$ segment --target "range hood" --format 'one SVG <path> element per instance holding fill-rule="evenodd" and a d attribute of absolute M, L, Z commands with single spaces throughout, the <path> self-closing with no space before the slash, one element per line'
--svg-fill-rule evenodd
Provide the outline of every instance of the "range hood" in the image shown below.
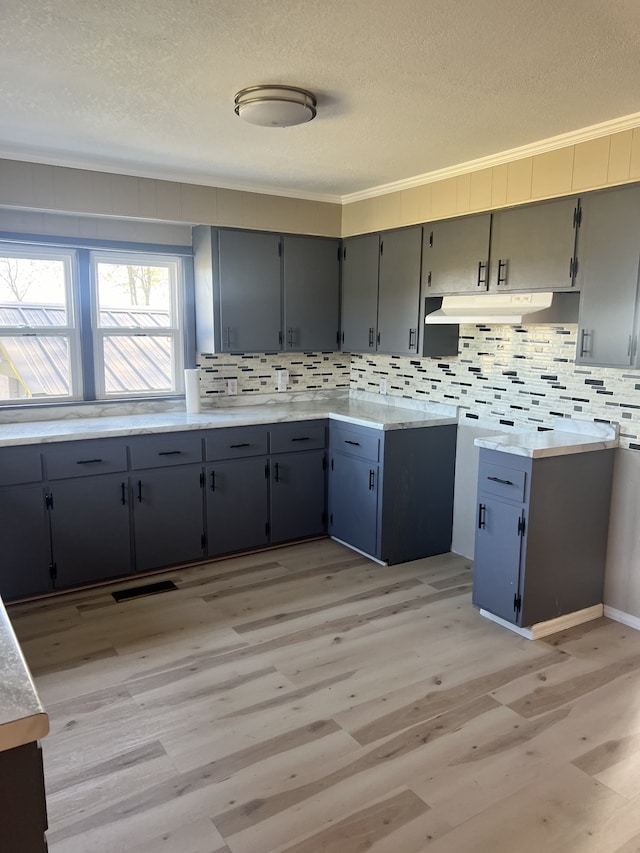
<path fill-rule="evenodd" d="M 578 323 L 579 292 L 532 292 L 530 293 L 517 293 L 475 294 L 452 296 L 445 296 L 440 299 L 430 298 L 426 300 L 425 324 L 504 324 L 519 325 L 551 323 L 555 324 Z"/>

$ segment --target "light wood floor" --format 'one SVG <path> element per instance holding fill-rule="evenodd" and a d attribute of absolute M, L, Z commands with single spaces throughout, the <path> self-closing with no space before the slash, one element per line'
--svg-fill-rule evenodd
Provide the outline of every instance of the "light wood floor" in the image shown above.
<path fill-rule="evenodd" d="M 327 539 L 164 574 L 179 590 L 117 604 L 110 593 L 140 580 L 10 608 L 10 613 L 51 719 L 51 734 L 43 741 L 52 853 L 352 853 L 485 852 L 631 853 L 640 850 L 640 633 L 604 619 L 540 641 L 529 642 L 482 618 L 470 603 L 470 563 L 451 554 L 385 569 Z"/>

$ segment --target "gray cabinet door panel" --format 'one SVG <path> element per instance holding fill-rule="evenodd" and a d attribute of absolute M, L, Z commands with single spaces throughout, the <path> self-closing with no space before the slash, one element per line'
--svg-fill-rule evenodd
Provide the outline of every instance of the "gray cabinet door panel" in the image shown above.
<path fill-rule="evenodd" d="M 417 354 L 422 230 L 422 227 L 417 227 L 409 229 L 384 233 L 380 238 L 380 261 L 378 305 L 378 339 L 377 348 L 379 352 L 405 354 Z"/>
<path fill-rule="evenodd" d="M 376 233 L 344 240 L 342 274 L 342 349 L 347 352 L 358 352 L 375 351 L 375 341 L 378 313 L 378 287 L 379 237 Z"/>
<path fill-rule="evenodd" d="M 478 525 L 476 529 L 474 562 L 475 566 L 473 582 L 473 604 L 513 623 L 517 622 L 517 613 L 514 607 L 514 597 L 519 591 L 519 580 L 522 538 L 518 531 L 518 522 L 522 515 L 522 507 L 481 496 L 478 508 Z"/>
<path fill-rule="evenodd" d="M 7 447 L 0 449 L 0 486 L 8 486 L 14 484 L 22 484 L 42 480 L 42 471 L 41 454 L 39 448 L 29 446 L 19 447 Z"/>
<path fill-rule="evenodd" d="M 329 504 L 330 508 L 329 531 L 331 535 L 368 554 L 377 556 L 378 548 L 378 522 L 379 466 L 368 461 L 332 452 L 329 473 Z"/>
<path fill-rule="evenodd" d="M 570 288 L 573 283 L 571 268 L 575 245 L 574 213 L 577 203 L 575 199 L 565 198 L 558 200 L 499 211 L 493 214 L 491 245 L 491 265 L 490 286 L 491 290 L 553 290 Z M 497 279 L 500 272 L 500 285 Z"/>
<path fill-rule="evenodd" d="M 640 188 L 634 187 L 590 194 L 581 199 L 582 219 L 578 235 L 578 273 L 577 284 L 581 291 L 580 318 L 576 359 L 578 363 L 617 366 L 630 366 L 633 362 L 633 339 L 635 326 L 640 248 Z"/>
<path fill-rule="evenodd" d="M 271 456 L 270 497 L 271 523 L 271 540 L 273 544 L 311 536 L 320 535 L 325 532 L 325 471 L 323 461 L 325 457 L 325 450 L 316 450 L 311 452 L 275 454 Z"/>
<path fill-rule="evenodd" d="M 422 280 L 423 296 L 475 292 L 485 292 L 488 284 L 488 263 L 491 217 L 489 213 L 427 224 L 424 228 L 423 245 Z"/>
<path fill-rule="evenodd" d="M 338 348 L 340 275 L 339 240 L 297 236 L 284 236 L 284 348 L 288 351 L 334 351 Z"/>
<path fill-rule="evenodd" d="M 53 558 L 56 568 L 55 588 L 64 588 L 107 578 L 130 574 L 129 504 L 126 475 L 108 474 L 77 480 L 64 480 L 51 484 L 50 491 L 52 505 L 50 513 Z"/>
<path fill-rule="evenodd" d="M 0 540 L 2 544 L 0 559 L 0 596 L 7 601 L 51 591 L 51 585 L 49 565 L 51 560 L 48 529 L 43 486 L 37 485 L 19 485 L 0 489 Z"/>
<path fill-rule="evenodd" d="M 208 465 L 206 469 L 206 496 L 207 542 L 208 555 L 212 556 L 265 546 L 268 542 L 267 526 L 268 514 L 266 467 L 267 457 L 253 457 L 220 461 Z"/>
<path fill-rule="evenodd" d="M 281 264 L 279 235 L 270 233 L 222 230 L 218 232 L 219 252 L 220 316 L 221 320 L 219 352 L 263 352 L 280 350 L 281 318 Z"/>
<path fill-rule="evenodd" d="M 204 556 L 203 538 L 204 534 L 203 501 L 201 478 L 202 470 L 200 466 L 194 465 L 164 469 L 151 469 L 135 473 L 131 476 L 135 547 L 135 567 L 139 571 L 179 564 L 200 559 Z"/>

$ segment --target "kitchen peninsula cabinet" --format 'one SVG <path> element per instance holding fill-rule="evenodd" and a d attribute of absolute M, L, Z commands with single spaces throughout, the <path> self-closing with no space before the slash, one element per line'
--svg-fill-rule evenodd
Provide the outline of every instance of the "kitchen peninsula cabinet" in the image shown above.
<path fill-rule="evenodd" d="M 452 531 L 454 474 L 457 425 L 443 424 L 411 429 L 380 430 L 330 422 L 329 500 L 329 533 L 339 540 L 384 563 L 393 564 L 445 552 L 450 549 Z"/>
<path fill-rule="evenodd" d="M 491 226 L 491 214 L 482 214 L 430 223 L 424 226 L 422 265 L 422 292 L 425 297 L 449 294 L 476 293 L 486 291 L 488 282 L 489 247 Z"/>
<path fill-rule="evenodd" d="M 340 243 L 338 239 L 196 226 L 193 230 L 197 345 L 199 351 L 215 353 L 333 351 L 339 347 L 339 323 Z"/>
<path fill-rule="evenodd" d="M 527 627 L 602 603 L 611 486 L 613 470 L 613 450 L 602 449 L 536 458 L 531 458 L 481 447 L 478 479 L 477 516 L 474 563 L 473 603 L 485 611 L 519 627 Z"/>
<path fill-rule="evenodd" d="M 638 367 L 638 310 L 637 306 L 640 259 L 640 187 L 636 185 L 608 191 L 591 193 L 581 198 L 581 218 L 578 236 L 578 264 L 577 285 L 581 291 L 580 312 L 576 359 L 577 364 L 619 367 Z"/>
<path fill-rule="evenodd" d="M 0 594 L 4 600 L 8 601 L 48 592 L 52 589 L 50 543 L 44 490 L 41 483 L 31 484 L 18 484 L 0 487 L 0 540 L 2 544 L 2 554 L 0 558 Z M 0 469 L 2 464 L 3 452 L 0 458 Z"/>

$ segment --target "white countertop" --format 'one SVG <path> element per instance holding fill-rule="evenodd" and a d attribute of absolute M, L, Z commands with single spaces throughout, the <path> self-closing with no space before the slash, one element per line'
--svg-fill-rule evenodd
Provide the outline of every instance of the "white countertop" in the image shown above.
<path fill-rule="evenodd" d="M 0 599 L 0 752 L 35 741 L 47 735 L 49 728 L 49 720 L 40 701 L 24 658 L 3 604 Z"/>
<path fill-rule="evenodd" d="M 539 458 L 588 452 L 618 447 L 618 426 L 569 419 L 559 418 L 554 421 L 554 429 L 542 431 L 529 431 L 518 433 L 507 433 L 475 439 L 475 445 L 479 447 L 530 458 Z"/>
<path fill-rule="evenodd" d="M 184 412 L 173 412 L 61 419 L 0 424 L 0 446 L 12 446 L 105 437 L 204 429 L 329 418 L 352 424 L 382 430 L 402 429 L 458 423 L 456 409 L 452 406 L 434 404 L 429 408 L 420 409 L 344 398 L 332 401 L 320 400 L 264 405 L 250 405 L 211 409 L 198 414 L 188 414 Z"/>

